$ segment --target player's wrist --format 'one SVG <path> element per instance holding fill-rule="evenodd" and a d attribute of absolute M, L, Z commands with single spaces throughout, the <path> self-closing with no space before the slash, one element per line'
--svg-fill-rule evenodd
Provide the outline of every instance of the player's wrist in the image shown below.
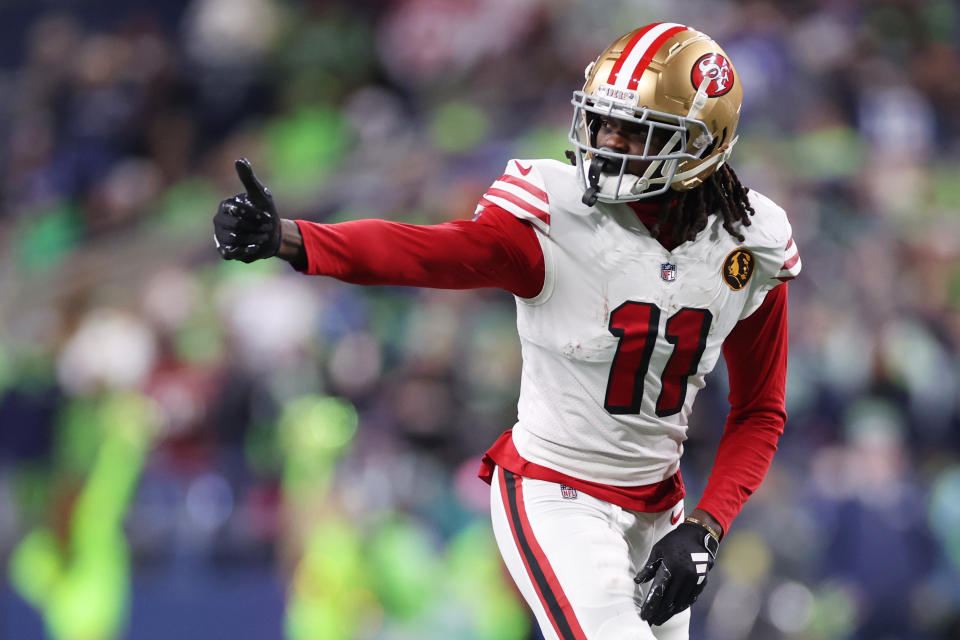
<path fill-rule="evenodd" d="M 723 528 L 715 518 L 703 509 L 697 508 L 692 511 L 685 521 L 702 526 L 709 532 L 719 541 L 723 538 L 724 532 Z"/>
<path fill-rule="evenodd" d="M 300 270 L 306 269 L 307 264 L 306 255 L 302 235 L 298 226 L 295 221 L 283 218 L 280 222 L 280 242 L 276 257 L 288 261 L 291 265 Z"/>

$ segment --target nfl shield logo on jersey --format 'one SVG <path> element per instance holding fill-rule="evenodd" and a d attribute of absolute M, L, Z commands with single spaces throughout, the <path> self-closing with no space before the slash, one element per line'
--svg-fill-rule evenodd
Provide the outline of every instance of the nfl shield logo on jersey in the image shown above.
<path fill-rule="evenodd" d="M 677 274 L 677 265 L 670 263 L 662 263 L 660 267 L 660 274 L 662 279 L 667 282 L 672 282 L 676 280 Z"/>
<path fill-rule="evenodd" d="M 571 487 L 564 485 L 560 485 L 561 493 L 562 497 L 566 499 L 577 499 L 577 490 Z"/>

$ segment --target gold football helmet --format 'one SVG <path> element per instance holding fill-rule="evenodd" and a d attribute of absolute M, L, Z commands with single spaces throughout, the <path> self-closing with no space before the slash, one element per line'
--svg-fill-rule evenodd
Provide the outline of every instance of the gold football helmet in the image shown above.
<path fill-rule="evenodd" d="M 672 23 L 654 23 L 632 31 L 619 38 L 585 69 L 586 83 L 573 97 L 574 115 L 569 137 L 574 146 L 578 179 L 584 191 L 583 203 L 634 201 L 664 193 L 669 189 L 680 191 L 696 187 L 725 162 L 737 140 L 736 131 L 743 94 L 739 76 L 721 47 L 705 34 L 683 25 Z M 602 118 L 613 118 L 648 127 L 643 155 L 633 155 L 595 146 L 599 124 Z M 642 176 L 625 173 L 630 160 L 650 161 Z M 669 140 L 660 149 L 650 147 L 654 138 Z"/>

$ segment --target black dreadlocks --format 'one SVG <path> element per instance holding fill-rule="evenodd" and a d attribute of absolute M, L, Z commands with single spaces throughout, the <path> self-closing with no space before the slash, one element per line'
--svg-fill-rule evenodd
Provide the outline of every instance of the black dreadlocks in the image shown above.
<path fill-rule="evenodd" d="M 707 226 L 709 215 L 713 213 L 722 216 L 724 229 L 741 243 L 746 238 L 734 227 L 737 223 L 747 226 L 752 225 L 749 216 L 756 214 L 747 197 L 748 188 L 744 187 L 732 168 L 725 164 L 713 173 L 696 188 L 680 192 L 673 208 L 671 199 L 664 198 L 658 214 L 658 218 L 650 233 L 655 237 L 659 236 L 661 227 L 670 217 L 673 221 L 672 240 L 678 244 L 695 238 L 696 234 Z"/>

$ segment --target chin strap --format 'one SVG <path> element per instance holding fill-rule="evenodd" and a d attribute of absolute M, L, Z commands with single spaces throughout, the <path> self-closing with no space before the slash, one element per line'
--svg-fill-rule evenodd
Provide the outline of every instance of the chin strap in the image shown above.
<path fill-rule="evenodd" d="M 608 163 L 609 159 L 597 154 L 595 154 L 589 166 L 587 175 L 588 187 L 585 191 L 582 200 L 583 204 L 590 206 L 594 206 L 598 200 L 600 191 L 599 182 L 600 177 Z"/>

